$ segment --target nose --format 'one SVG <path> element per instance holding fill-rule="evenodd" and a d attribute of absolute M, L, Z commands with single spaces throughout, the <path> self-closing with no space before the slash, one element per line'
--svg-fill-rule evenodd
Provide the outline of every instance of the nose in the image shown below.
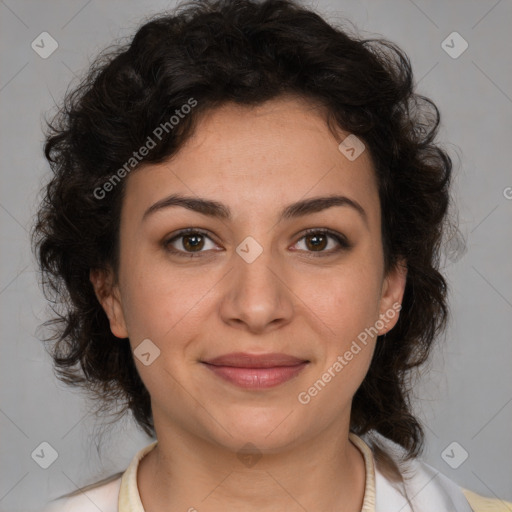
<path fill-rule="evenodd" d="M 292 283 L 287 282 L 286 272 L 280 267 L 279 262 L 272 259 L 271 250 L 264 250 L 254 261 L 250 262 L 237 254 L 233 258 L 234 267 L 227 277 L 227 288 L 221 304 L 221 314 L 223 321 L 231 326 L 248 331 L 255 334 L 260 334 L 282 327 L 291 321 L 294 309 L 293 300 Z"/>

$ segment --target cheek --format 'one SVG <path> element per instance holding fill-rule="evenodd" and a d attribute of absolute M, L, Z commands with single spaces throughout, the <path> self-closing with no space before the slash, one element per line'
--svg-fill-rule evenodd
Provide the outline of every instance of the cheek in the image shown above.
<path fill-rule="evenodd" d="M 379 301 L 381 284 L 379 270 L 379 262 L 364 256 L 355 258 L 348 264 L 323 275 L 315 275 L 315 286 L 311 286 L 311 279 L 302 277 L 297 283 L 297 294 L 307 298 L 306 303 L 311 311 L 306 315 L 312 323 L 311 330 L 317 334 L 318 346 L 317 355 L 319 363 L 312 382 L 311 396 L 306 388 L 307 399 L 321 393 L 323 397 L 317 401 L 326 404 L 331 400 L 350 400 L 365 377 L 372 357 L 377 337 L 376 323 L 379 318 Z"/>
<path fill-rule="evenodd" d="M 211 285 L 202 287 L 192 285 L 193 279 L 187 279 L 178 272 L 172 273 L 146 272 L 138 276 L 134 271 L 126 286 L 125 315 L 130 342 L 134 355 L 134 360 L 140 376 L 154 401 L 165 404 L 171 396 L 177 401 L 181 396 L 186 402 L 190 398 L 188 394 L 183 395 L 183 387 L 179 383 L 186 381 L 189 373 L 195 369 L 194 351 L 190 348 L 199 337 L 207 302 L 204 296 Z M 150 352 L 149 361 L 139 355 Z M 193 384 L 189 383 L 187 389 L 193 390 Z M 196 276 L 197 285 L 201 280 Z"/>
<path fill-rule="evenodd" d="M 351 265 L 341 266 L 329 272 L 317 273 L 313 276 L 305 276 L 297 277 L 296 285 L 294 291 L 306 304 L 311 311 L 309 317 L 317 319 L 320 325 L 324 326 L 324 334 L 332 338 L 341 349 L 348 340 L 353 339 L 364 329 L 373 325 L 378 318 L 381 284 L 378 265 L 370 265 L 361 260 L 354 260 Z"/>
<path fill-rule="evenodd" d="M 314 308 L 315 315 L 309 315 L 317 324 L 313 327 L 318 335 L 317 363 L 310 379 L 300 391 L 297 397 L 299 403 L 308 407 L 312 415 L 317 415 L 325 421 L 331 420 L 339 414 L 344 403 L 348 407 L 354 395 L 366 376 L 373 354 L 377 337 L 374 326 L 378 315 L 378 302 L 376 298 L 377 280 L 372 279 L 362 280 L 360 276 L 343 274 L 334 279 L 327 279 L 319 284 L 324 284 L 324 293 L 317 293 L 309 302 Z"/>
<path fill-rule="evenodd" d="M 198 330 L 202 319 L 206 314 L 205 309 L 208 305 L 208 291 L 212 289 L 218 279 L 214 278 L 212 273 L 191 269 L 171 269 L 169 265 L 163 265 L 159 263 L 149 264 L 150 258 L 141 257 L 139 262 L 135 261 L 131 266 L 127 263 L 123 290 L 123 310 L 131 342 L 134 347 L 143 339 L 149 338 L 163 350 L 172 351 L 179 349 L 179 340 L 194 337 L 194 330 Z"/>

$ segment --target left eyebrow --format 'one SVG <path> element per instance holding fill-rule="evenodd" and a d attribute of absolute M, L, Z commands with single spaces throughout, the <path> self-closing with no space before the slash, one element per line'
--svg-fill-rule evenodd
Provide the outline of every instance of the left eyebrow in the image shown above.
<path fill-rule="evenodd" d="M 143 215 L 143 221 L 152 214 L 166 208 L 178 206 L 197 212 L 204 215 L 226 220 L 232 220 L 232 215 L 231 210 L 225 204 L 209 199 L 174 194 L 158 201 L 148 208 Z M 280 220 L 284 220 L 301 217 L 309 214 L 319 212 L 332 207 L 349 207 L 355 210 L 361 217 L 367 226 L 368 220 L 366 212 L 358 202 L 345 196 L 337 195 L 302 200 L 291 204 L 285 207 L 280 214 Z"/>

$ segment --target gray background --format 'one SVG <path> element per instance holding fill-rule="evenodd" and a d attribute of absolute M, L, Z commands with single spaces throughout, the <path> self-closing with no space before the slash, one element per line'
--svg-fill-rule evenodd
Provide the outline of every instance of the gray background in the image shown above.
<path fill-rule="evenodd" d="M 320 0 L 315 6 L 335 23 L 345 16 L 367 35 L 381 35 L 401 45 L 411 58 L 420 91 L 435 100 L 443 115 L 440 137 L 454 159 L 456 176 L 453 192 L 459 212 L 460 228 L 467 238 L 467 250 L 461 258 L 446 258 L 445 270 L 451 289 L 452 320 L 446 336 L 415 392 L 415 406 L 427 429 L 426 461 L 463 486 L 488 496 L 512 500 L 512 342 L 512 277 L 511 252 L 512 175 L 510 171 L 512 136 L 512 97 L 511 48 L 512 4 L 511 0 L 451 1 L 416 0 L 370 1 Z M 38 510 L 48 499 L 124 469 L 135 452 L 150 441 L 132 425 L 129 417 L 98 441 L 94 430 L 100 423 L 88 414 L 90 406 L 79 392 L 67 388 L 54 378 L 49 360 L 38 340 L 39 327 L 48 310 L 39 288 L 28 239 L 39 187 L 49 172 L 42 153 L 42 114 L 61 99 L 69 82 L 84 71 L 97 52 L 115 39 L 130 35 L 143 17 L 174 6 L 174 2 L 74 0 L 45 2 L 0 0 L 0 43 L 1 173 L 0 214 L 1 236 L 0 296 L 1 303 L 0 414 L 0 511 Z M 58 459 L 45 471 L 35 463 L 30 454 L 45 440 L 58 451 Z M 48 59 L 42 59 L 30 46 L 42 31 L 48 31 L 60 46 Z M 455 30 L 470 44 L 459 58 L 449 57 L 440 44 Z M 470 457 L 456 469 L 452 469 L 440 454 L 454 441 L 460 445 L 447 453 L 457 462 L 466 449 Z"/>

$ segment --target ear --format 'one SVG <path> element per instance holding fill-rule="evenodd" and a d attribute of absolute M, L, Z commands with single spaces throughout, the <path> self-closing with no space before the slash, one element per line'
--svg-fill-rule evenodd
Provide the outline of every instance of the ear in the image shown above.
<path fill-rule="evenodd" d="M 111 269 L 107 270 L 101 269 L 90 269 L 90 280 L 94 287 L 95 293 L 109 320 L 111 332 L 118 338 L 127 338 L 128 334 L 124 317 L 119 289 L 118 285 L 114 285 L 113 272 Z"/>
<path fill-rule="evenodd" d="M 380 320 L 378 324 L 384 325 L 379 329 L 379 335 L 382 335 L 390 331 L 396 324 L 398 320 L 406 284 L 407 270 L 407 264 L 405 260 L 401 258 L 397 263 L 388 273 L 384 278 L 380 302 L 379 315 Z"/>

